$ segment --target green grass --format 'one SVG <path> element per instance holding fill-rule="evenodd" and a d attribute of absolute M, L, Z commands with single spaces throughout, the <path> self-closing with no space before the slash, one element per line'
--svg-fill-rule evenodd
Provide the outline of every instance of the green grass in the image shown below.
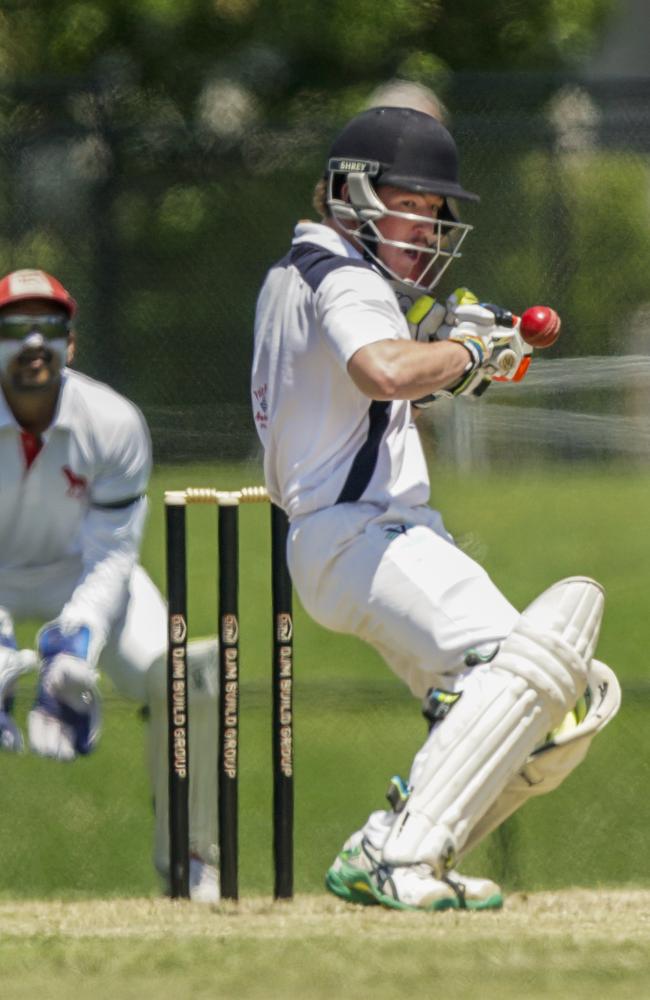
<path fill-rule="evenodd" d="M 557 792 L 533 802 L 469 858 L 467 870 L 500 878 L 507 889 L 552 889 L 570 885 L 648 884 L 650 880 L 650 800 L 646 793 L 650 766 L 649 692 L 646 647 L 650 536 L 643 524 L 650 490 L 649 475 L 622 468 L 563 467 L 556 473 L 533 469 L 462 478 L 445 469 L 435 471 L 433 496 L 462 544 L 480 560 L 514 603 L 522 607 L 557 578 L 578 573 L 592 574 L 607 587 L 607 607 L 599 654 L 616 669 L 624 686 L 624 706 L 618 718 L 596 741 L 586 762 Z M 150 865 L 152 823 L 143 752 L 143 725 L 135 705 L 119 699 L 106 684 L 105 732 L 98 752 L 68 767 L 28 756 L 1 759 L 0 788 L 3 821 L 0 827 L 0 900 L 156 896 L 159 887 Z M 393 773 L 405 773 L 426 731 L 417 706 L 373 651 L 356 640 L 326 633 L 296 608 L 296 887 L 300 893 L 321 893 L 324 872 L 346 835 L 362 823 L 370 809 L 382 807 L 386 783 Z M 270 651 L 268 508 L 262 504 L 241 510 L 242 754 L 241 805 L 241 892 L 267 895 L 271 892 Z M 194 467 L 157 469 L 151 485 L 151 511 L 142 562 L 164 590 L 163 490 L 188 485 L 215 485 L 226 488 L 260 481 L 258 467 Z M 190 630 L 195 636 L 215 631 L 215 509 L 196 507 L 190 510 Z M 30 685 L 22 684 L 17 715 L 23 720 L 31 695 Z M 32 625 L 20 629 L 23 642 L 33 641 Z"/>
<path fill-rule="evenodd" d="M 0 904 L 0 962 L 3 972 L 3 995 L 12 1000 L 64 1000 L 81 988 L 96 1000 L 157 1000 L 161 997 L 197 1000 L 220 997 L 242 1000 L 365 998 L 386 1000 L 431 994 L 452 998 L 478 997 L 482 1000 L 535 1000 L 552 997 L 562 1000 L 625 1000 L 646 997 L 650 965 L 647 946 L 650 893 L 573 891 L 510 897 L 503 912 L 426 914 L 347 906 L 331 897 L 299 896 L 290 906 L 257 900 L 207 909 L 164 901 L 68 904 Z"/>

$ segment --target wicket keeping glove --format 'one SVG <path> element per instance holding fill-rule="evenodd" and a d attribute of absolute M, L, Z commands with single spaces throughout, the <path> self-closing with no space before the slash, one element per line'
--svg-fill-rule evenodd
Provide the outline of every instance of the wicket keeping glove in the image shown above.
<path fill-rule="evenodd" d="M 95 748 L 100 733 L 100 702 L 97 688 L 98 674 L 87 658 L 91 639 L 90 629 L 85 625 L 65 630 L 58 622 L 54 621 L 44 626 L 38 634 L 38 647 L 41 663 L 36 699 L 27 719 L 30 749 L 39 755 L 63 761 L 73 761 L 77 755 L 86 755 Z"/>
<path fill-rule="evenodd" d="M 11 616 L 4 608 L 0 608 L 0 750 L 19 752 L 23 750 L 24 744 L 22 733 L 12 716 L 15 684 L 20 676 L 35 668 L 37 664 L 36 654 L 31 650 L 18 650 Z"/>

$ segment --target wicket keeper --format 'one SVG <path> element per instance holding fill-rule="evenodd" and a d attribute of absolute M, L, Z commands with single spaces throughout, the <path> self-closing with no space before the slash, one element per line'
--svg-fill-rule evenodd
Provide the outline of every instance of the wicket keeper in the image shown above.
<path fill-rule="evenodd" d="M 140 410 L 114 390 L 68 367 L 74 357 L 76 302 L 58 280 L 41 270 L 24 268 L 0 279 L 0 750 L 18 752 L 24 748 L 24 738 L 12 714 L 16 680 L 29 671 L 37 671 L 35 699 L 27 720 L 29 750 L 66 764 L 95 750 L 101 730 L 101 708 L 98 684 L 100 666 L 122 695 L 149 707 L 149 759 L 156 815 L 154 861 L 163 878 L 168 872 L 168 801 L 166 685 L 166 608 L 160 594 L 137 560 L 147 509 L 146 491 L 152 462 L 149 434 Z M 188 656 L 193 723 L 194 764 L 190 789 L 192 825 L 190 892 L 195 901 L 216 902 L 220 896 L 216 861 L 216 763 L 201 742 L 201 732 L 207 732 L 208 745 L 216 712 L 217 640 L 191 643 Z M 34 651 L 17 649 L 13 623 L 27 618 L 43 621 Z"/>

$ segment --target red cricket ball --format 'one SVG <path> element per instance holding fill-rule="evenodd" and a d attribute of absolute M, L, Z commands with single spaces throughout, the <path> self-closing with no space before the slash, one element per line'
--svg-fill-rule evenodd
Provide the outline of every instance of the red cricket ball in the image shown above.
<path fill-rule="evenodd" d="M 549 306 L 532 306 L 524 311 L 521 318 L 520 331 L 522 338 L 531 346 L 537 348 L 546 348 L 552 345 L 559 337 L 561 326 L 561 321 L 556 311 Z"/>

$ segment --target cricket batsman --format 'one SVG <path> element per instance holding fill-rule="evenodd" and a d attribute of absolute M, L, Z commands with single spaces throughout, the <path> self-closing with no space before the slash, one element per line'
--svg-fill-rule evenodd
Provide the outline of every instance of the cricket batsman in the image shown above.
<path fill-rule="evenodd" d="M 613 671 L 594 657 L 604 606 L 603 588 L 595 581 L 578 575 L 553 584 L 520 613 L 498 589 L 483 568 L 455 545 L 438 512 L 429 506 L 429 477 L 411 406 L 430 405 L 439 396 L 479 396 L 494 378 L 510 378 L 525 367 L 532 351 L 515 325 L 462 289 L 440 303 L 431 295 L 472 228 L 459 220 L 454 203 L 478 200 L 460 183 L 456 142 L 435 117 L 409 107 L 371 107 L 350 120 L 333 142 L 314 200 L 321 221 L 298 223 L 287 255 L 269 270 L 258 297 L 251 387 L 254 420 L 264 449 L 265 480 L 270 496 L 289 516 L 288 558 L 293 582 L 307 611 L 323 626 L 360 637 L 374 647 L 420 702 L 430 730 L 405 780 L 392 780 L 388 809 L 376 811 L 348 838 L 326 875 L 327 888 L 346 901 L 402 909 L 492 909 L 502 905 L 502 891 L 491 879 L 461 876 L 457 867 L 464 855 L 530 797 L 554 789 L 582 761 L 593 737 L 617 712 L 621 694 Z"/>
<path fill-rule="evenodd" d="M 27 720 L 29 750 L 66 764 L 95 750 L 101 731 L 100 666 L 122 695 L 149 707 L 149 759 L 156 815 L 154 861 L 163 878 L 168 874 L 168 800 L 166 686 L 166 608 L 161 595 L 137 561 L 147 508 L 146 491 L 152 463 L 149 433 L 139 409 L 114 390 L 68 367 L 74 356 L 76 302 L 57 279 L 38 269 L 23 269 L 0 279 L 0 750 L 21 752 L 25 741 L 12 713 L 16 681 L 29 671 L 36 671 L 35 699 Z M 200 744 L 200 731 L 210 733 L 216 709 L 217 665 L 216 640 L 191 643 L 189 657 L 195 766 L 190 791 L 192 822 L 190 893 L 195 901 L 214 902 L 220 898 L 216 857 L 216 763 Z M 18 650 L 13 623 L 26 619 L 43 621 L 34 650 Z"/>

